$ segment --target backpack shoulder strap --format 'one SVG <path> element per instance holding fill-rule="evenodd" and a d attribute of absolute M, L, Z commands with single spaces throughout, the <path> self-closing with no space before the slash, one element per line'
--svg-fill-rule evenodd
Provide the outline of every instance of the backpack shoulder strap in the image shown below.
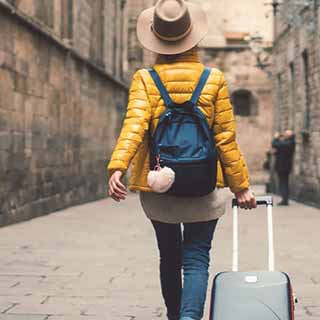
<path fill-rule="evenodd" d="M 198 101 L 202 91 L 204 87 L 211 72 L 211 69 L 207 67 L 205 67 L 203 72 L 200 77 L 199 81 L 195 90 L 192 95 L 192 96 L 190 100 L 194 105 L 196 105 Z"/>
<path fill-rule="evenodd" d="M 152 68 L 149 68 L 148 70 L 154 82 L 160 93 L 160 94 L 164 101 L 167 107 L 173 104 L 173 102 L 168 93 L 157 72 Z"/>

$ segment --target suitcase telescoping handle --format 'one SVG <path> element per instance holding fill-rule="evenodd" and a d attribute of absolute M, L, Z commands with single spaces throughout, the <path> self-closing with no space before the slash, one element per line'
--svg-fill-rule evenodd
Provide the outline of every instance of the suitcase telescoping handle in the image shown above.
<path fill-rule="evenodd" d="M 259 197 L 256 197 L 257 206 L 264 205 L 267 207 L 268 234 L 268 271 L 274 271 L 275 267 L 274 251 L 273 234 L 273 215 L 272 217 L 273 200 L 272 196 L 263 196 Z M 238 237 L 239 233 L 238 210 L 239 205 L 236 199 L 232 199 L 233 217 L 233 256 L 232 271 L 238 271 L 239 267 L 239 241 Z"/>

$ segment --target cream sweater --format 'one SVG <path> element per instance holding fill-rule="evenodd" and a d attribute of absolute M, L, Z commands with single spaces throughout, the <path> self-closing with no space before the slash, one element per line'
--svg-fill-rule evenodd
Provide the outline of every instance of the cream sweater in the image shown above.
<path fill-rule="evenodd" d="M 225 212 L 226 202 L 230 197 L 230 191 L 227 189 L 219 188 L 208 195 L 200 197 L 177 197 L 168 195 L 149 192 L 140 192 L 140 201 L 143 209 L 147 217 L 152 220 L 167 223 L 187 223 L 208 221 L 220 218 Z"/>

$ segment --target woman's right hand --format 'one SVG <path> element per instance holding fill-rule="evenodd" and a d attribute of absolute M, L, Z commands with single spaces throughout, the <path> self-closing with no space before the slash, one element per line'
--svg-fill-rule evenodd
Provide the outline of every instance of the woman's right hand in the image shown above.
<path fill-rule="evenodd" d="M 123 174 L 122 171 L 118 170 L 116 170 L 111 176 L 109 180 L 109 196 L 113 199 L 118 202 L 120 202 L 120 200 L 125 200 L 126 196 L 127 196 L 127 192 L 126 188 L 122 182 L 121 183 L 121 178 Z"/>
<path fill-rule="evenodd" d="M 249 189 L 245 189 L 235 194 L 237 200 L 240 207 L 240 208 L 249 209 L 256 208 L 257 206 L 255 196 L 253 192 Z"/>

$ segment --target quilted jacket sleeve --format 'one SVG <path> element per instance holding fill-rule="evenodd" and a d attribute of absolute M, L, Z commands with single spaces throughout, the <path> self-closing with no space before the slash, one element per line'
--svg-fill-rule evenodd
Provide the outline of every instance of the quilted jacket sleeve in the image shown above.
<path fill-rule="evenodd" d="M 128 168 L 131 162 L 144 138 L 145 133 L 148 129 L 151 115 L 150 110 L 150 105 L 143 80 L 139 70 L 134 75 L 129 95 L 129 99 L 126 116 L 123 123 L 122 129 L 108 166 L 108 171 L 110 176 L 115 170 L 119 170 L 125 172 Z"/>
<path fill-rule="evenodd" d="M 236 141 L 236 126 L 232 106 L 230 102 L 229 94 L 227 84 L 223 74 L 222 73 L 215 105 L 214 127 L 214 132 L 216 144 L 222 165 L 224 174 L 227 184 L 232 192 L 235 193 L 245 189 L 249 187 L 249 177 L 246 164 Z"/>

